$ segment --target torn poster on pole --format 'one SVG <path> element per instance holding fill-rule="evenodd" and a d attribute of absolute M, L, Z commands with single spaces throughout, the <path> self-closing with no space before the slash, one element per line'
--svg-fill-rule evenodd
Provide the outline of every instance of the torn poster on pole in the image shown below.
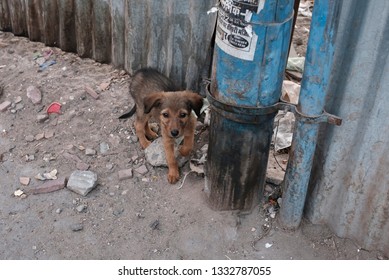
<path fill-rule="evenodd" d="M 230 55 L 244 60 L 253 61 L 258 37 L 252 30 L 252 26 L 250 24 L 251 17 L 253 13 L 258 13 L 264 8 L 264 0 L 245 0 L 241 1 L 231 0 L 220 0 L 221 7 L 218 15 L 216 34 L 216 44 L 225 52 Z"/>

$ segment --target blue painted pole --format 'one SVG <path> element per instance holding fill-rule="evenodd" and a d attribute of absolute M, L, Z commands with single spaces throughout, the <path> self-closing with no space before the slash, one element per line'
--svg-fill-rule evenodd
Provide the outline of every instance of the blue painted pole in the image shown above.
<path fill-rule="evenodd" d="M 210 136 L 206 174 L 206 186 L 205 191 L 208 196 L 211 207 L 217 210 L 249 210 L 259 202 L 265 181 L 267 164 L 274 120 L 277 110 L 268 109 L 280 100 L 282 84 L 289 46 L 293 17 L 294 0 L 221 0 L 218 14 L 211 88 L 207 95 L 211 105 L 212 113 L 210 128 Z M 266 106 L 267 110 L 260 110 Z"/>
<path fill-rule="evenodd" d="M 337 27 L 338 15 L 338 0 L 315 0 L 314 6 L 303 77 L 298 106 L 297 108 L 301 115 L 316 116 L 323 114 L 328 82 L 329 81 L 333 55 L 334 51 L 334 41 Z M 291 229 L 297 228 L 301 222 L 307 191 L 317 139 L 319 123 L 308 123 L 297 114 L 296 119 L 296 123 L 287 170 L 285 176 L 281 210 L 280 211 L 280 222 L 283 227 Z"/>

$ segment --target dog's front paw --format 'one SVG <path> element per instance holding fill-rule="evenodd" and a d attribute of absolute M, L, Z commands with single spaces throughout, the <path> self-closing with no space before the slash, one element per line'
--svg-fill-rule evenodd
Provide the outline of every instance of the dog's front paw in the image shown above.
<path fill-rule="evenodd" d="M 169 170 L 168 177 L 167 175 L 168 182 L 172 184 L 176 183 L 179 179 L 179 174 L 178 170 Z"/>
<path fill-rule="evenodd" d="M 150 141 L 146 139 L 147 140 L 139 140 L 140 142 L 141 147 L 144 149 L 146 149 L 151 143 L 151 141 Z"/>
<path fill-rule="evenodd" d="M 189 155 L 192 150 L 192 147 L 188 147 L 184 145 L 179 149 L 180 154 L 185 157 Z"/>
<path fill-rule="evenodd" d="M 147 137 L 152 140 L 156 139 L 157 137 L 158 139 L 158 134 L 153 131 L 149 130 L 151 131 L 147 132 Z"/>

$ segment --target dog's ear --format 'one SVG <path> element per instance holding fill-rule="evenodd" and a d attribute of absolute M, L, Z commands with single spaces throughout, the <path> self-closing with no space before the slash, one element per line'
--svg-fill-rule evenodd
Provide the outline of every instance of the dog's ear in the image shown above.
<path fill-rule="evenodd" d="M 158 93 L 153 93 L 148 96 L 144 98 L 144 113 L 147 114 L 154 108 L 160 107 L 162 100 L 163 97 L 161 92 L 156 92 Z"/>
<path fill-rule="evenodd" d="M 198 94 L 193 92 L 187 91 L 186 94 L 186 99 L 187 97 L 189 107 L 193 110 L 198 117 L 200 116 L 201 109 L 203 105 L 203 98 Z"/>

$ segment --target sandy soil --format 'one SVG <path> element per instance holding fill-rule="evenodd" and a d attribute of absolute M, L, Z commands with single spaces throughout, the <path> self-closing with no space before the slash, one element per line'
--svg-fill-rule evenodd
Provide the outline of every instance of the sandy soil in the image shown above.
<path fill-rule="evenodd" d="M 350 240 L 337 238 L 327 227 L 312 225 L 305 221 L 298 230 L 291 232 L 281 230 L 277 222 L 277 214 L 273 219 L 266 210 L 268 194 L 264 196 L 263 202 L 249 214 L 234 212 L 216 212 L 210 209 L 203 193 L 204 178 L 191 172 L 182 188 L 166 183 L 166 168 L 154 168 L 146 162 L 132 129 L 133 119 L 121 122 L 117 117 L 131 106 L 132 101 L 128 93 L 129 76 L 123 71 L 53 48 L 47 49 L 43 44 L 16 37 L 9 33 L 0 32 L 0 81 L 1 87 L 0 104 L 8 100 L 13 104 L 0 113 L 0 250 L 0 259 L 375 259 L 380 256 L 379 252 L 369 252 L 362 250 Z M 98 175 L 98 186 L 85 197 L 77 194 L 66 188 L 50 193 L 15 196 L 14 191 L 21 190 L 27 193 L 31 189 L 42 184 L 34 175 L 58 169 L 58 176 L 68 176 L 77 169 L 77 161 L 70 159 L 69 154 L 78 157 L 81 162 Z M 44 113 L 51 102 L 62 103 L 61 114 L 50 114 L 49 119 L 43 122 L 37 122 L 37 116 Z M 147 166 L 148 172 L 143 175 L 134 172 L 133 178 L 119 181 L 118 170 Z M 36 86 L 42 93 L 42 102 L 34 105 L 26 94 L 28 86 Z M 49 54 L 48 61 L 55 59 L 56 63 L 39 72 L 37 54 Z M 198 130 L 196 150 L 207 142 L 207 129 Z M 268 169 L 282 177 L 283 171 L 271 155 Z M 85 86 L 89 86 L 99 94 L 99 98 L 95 99 L 85 91 Z M 285 169 L 287 154 L 276 156 Z M 21 176 L 31 178 L 26 187 L 18 181 Z M 86 155 L 85 149 L 95 149 L 96 155 Z M 101 143 L 106 143 L 110 148 L 106 151 L 100 150 Z M 266 189 L 271 192 L 278 188 L 270 185 Z M 183 166 L 182 174 L 188 171 L 188 166 Z M 86 205 L 80 212 L 79 205 Z"/>

